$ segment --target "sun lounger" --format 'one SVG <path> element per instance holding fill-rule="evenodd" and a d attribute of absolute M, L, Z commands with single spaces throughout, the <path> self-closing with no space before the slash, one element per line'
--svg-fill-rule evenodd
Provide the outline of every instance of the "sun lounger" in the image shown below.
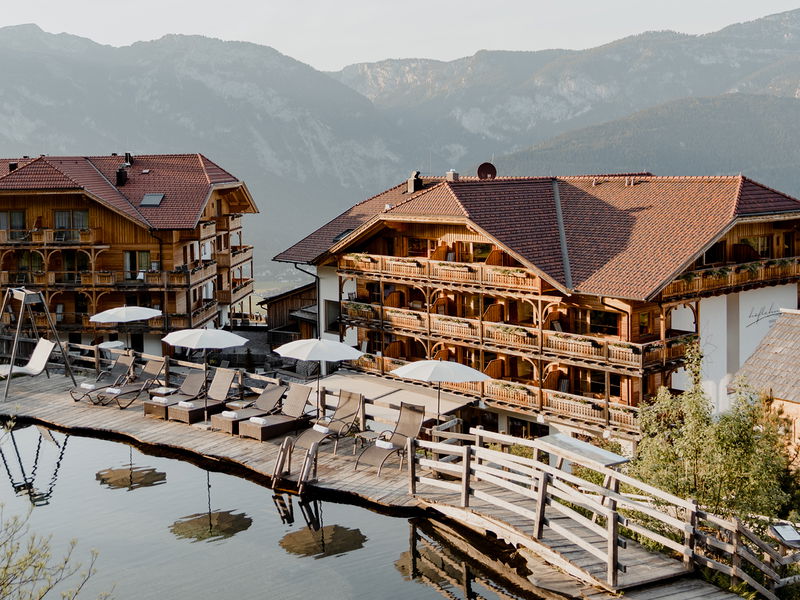
<path fill-rule="evenodd" d="M 86 400 L 94 404 L 106 404 L 112 400 L 110 397 L 106 401 L 101 399 L 99 396 L 107 387 L 120 386 L 127 382 L 134 362 L 134 356 L 127 354 L 120 354 L 109 369 L 101 371 L 94 382 L 83 382 L 76 387 L 69 390 L 69 392 L 74 401 Z"/>
<path fill-rule="evenodd" d="M 256 416 L 239 424 L 239 437 L 247 437 L 262 441 L 291 432 L 296 432 L 309 424 L 309 418 L 305 411 L 308 404 L 308 400 L 313 390 L 310 386 L 290 382 L 288 391 L 282 405 L 281 412 L 277 414 L 260 417 Z"/>
<path fill-rule="evenodd" d="M 97 396 L 102 403 L 109 403 L 113 400 L 116 401 L 120 409 L 124 409 L 128 407 L 150 388 L 158 383 L 158 378 L 164 366 L 164 360 L 148 360 L 141 372 L 135 378 L 120 386 L 109 386 Z"/>
<path fill-rule="evenodd" d="M 234 370 L 217 368 L 213 379 L 206 394 L 189 401 L 182 401 L 168 407 L 167 415 L 169 420 L 174 420 L 190 424 L 203 420 L 205 414 L 215 414 L 225 409 L 225 403 L 236 373 Z"/>
<path fill-rule="evenodd" d="M 45 370 L 48 358 L 56 344 L 54 342 L 40 337 L 26 365 L 22 366 L 14 365 L 12 370 L 12 364 L 4 364 L 0 365 L 0 377 L 4 378 L 9 376 L 10 373 L 14 375 L 21 375 L 36 376 Z"/>
<path fill-rule="evenodd" d="M 378 467 L 378 477 L 384 464 L 392 455 L 397 454 L 400 458 L 400 469 L 402 469 L 406 445 L 409 438 L 416 438 L 419 434 L 424 418 L 425 411 L 423 406 L 405 403 L 401 403 L 397 422 L 393 431 L 388 430 L 377 433 L 374 438 L 371 445 L 364 449 L 359 455 L 354 468 L 358 468 L 359 463 L 372 465 Z"/>
<path fill-rule="evenodd" d="M 363 395 L 345 390 L 339 390 L 339 401 L 333 414 L 330 418 L 326 417 L 321 417 L 313 424 L 311 429 L 306 430 L 294 440 L 293 447 L 298 448 L 310 449 L 315 442 L 319 444 L 327 440 L 334 440 L 334 455 L 338 451 L 338 440 L 351 432 L 358 416 L 360 407 L 363 400 Z"/>
<path fill-rule="evenodd" d="M 280 400 L 287 388 L 285 385 L 275 385 L 273 384 L 266 387 L 255 401 L 252 407 L 234 409 L 222 412 L 211 416 L 211 430 L 219 430 L 234 435 L 238 434 L 239 426 L 241 422 L 249 420 L 252 417 L 262 417 L 271 413 L 277 409 Z"/>
<path fill-rule="evenodd" d="M 196 399 L 200 394 L 205 383 L 205 373 L 202 371 L 194 371 L 186 376 L 180 387 L 175 393 L 165 396 L 152 395 L 150 399 L 143 402 L 143 411 L 145 416 L 154 416 L 161 419 L 166 419 L 169 406 L 175 405 L 182 401 L 186 402 Z"/>

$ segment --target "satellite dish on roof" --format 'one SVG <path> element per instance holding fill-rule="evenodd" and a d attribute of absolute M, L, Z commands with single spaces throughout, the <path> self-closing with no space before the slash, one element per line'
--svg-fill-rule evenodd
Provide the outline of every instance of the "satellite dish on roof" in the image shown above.
<path fill-rule="evenodd" d="M 497 174 L 496 167 L 492 163 L 488 162 L 483 162 L 478 168 L 477 173 L 479 180 L 491 180 L 495 178 Z"/>

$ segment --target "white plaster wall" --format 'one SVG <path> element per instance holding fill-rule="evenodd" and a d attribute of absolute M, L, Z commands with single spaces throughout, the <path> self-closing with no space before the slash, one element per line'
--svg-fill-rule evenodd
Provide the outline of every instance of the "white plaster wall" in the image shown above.
<path fill-rule="evenodd" d="M 327 320 L 327 316 L 325 313 L 325 301 L 327 300 L 339 302 L 339 296 L 338 277 L 335 267 L 320 267 L 316 270 L 320 278 L 320 299 L 318 308 L 322 317 L 322 338 L 339 341 L 339 334 L 327 333 L 324 331 Z M 355 329 L 346 329 L 343 342 L 353 346 L 357 345 L 357 333 Z M 347 299 L 349 292 L 355 292 L 355 282 L 352 280 L 345 280 L 343 287 L 343 297 Z"/>
<path fill-rule="evenodd" d="M 740 293 L 739 329 L 740 333 L 739 356 L 739 362 L 734 370 L 738 370 L 754 351 L 776 320 L 781 308 L 797 309 L 797 287 L 795 283 L 781 286 L 751 290 Z"/>
<path fill-rule="evenodd" d="M 143 341 L 144 353 L 158 356 L 162 356 L 162 351 L 161 336 L 153 335 L 145 335 Z"/>
<path fill-rule="evenodd" d="M 703 386 L 718 412 L 730 408 L 727 388 L 736 372 L 756 348 L 774 321 L 781 308 L 797 308 L 797 286 L 793 284 L 744 291 L 739 293 L 703 299 L 700 303 L 700 343 L 704 355 L 703 374 Z M 691 330 L 693 326 L 692 312 L 687 308 L 680 308 L 673 311 L 673 328 Z M 689 382 L 684 370 L 680 370 L 672 377 L 672 387 L 679 389 L 687 389 Z"/>

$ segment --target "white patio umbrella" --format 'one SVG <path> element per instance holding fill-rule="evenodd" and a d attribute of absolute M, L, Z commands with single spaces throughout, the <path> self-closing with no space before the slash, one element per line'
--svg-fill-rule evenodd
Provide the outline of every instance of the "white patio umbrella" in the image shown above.
<path fill-rule="evenodd" d="M 207 380 L 207 362 L 206 358 L 208 349 L 218 349 L 241 346 L 250 341 L 246 338 L 225 330 L 209 329 L 186 329 L 171 332 L 161 339 L 169 345 L 195 349 L 203 349 L 203 356 L 204 372 Z M 204 420 L 208 421 L 207 408 L 207 394 L 205 397 Z"/>
<path fill-rule="evenodd" d="M 146 307 L 122 305 L 122 306 L 109 309 L 96 314 L 90 317 L 90 322 L 101 323 L 125 323 L 150 319 L 155 317 L 162 316 L 162 311 Z M 130 348 L 130 331 L 128 331 L 128 345 Z"/>
<path fill-rule="evenodd" d="M 308 361 L 320 361 L 335 362 L 343 360 L 356 360 L 364 353 L 342 342 L 317 338 L 296 340 L 282 345 L 273 350 L 281 356 Z M 317 395 L 319 403 L 321 363 L 317 379 Z"/>
<path fill-rule="evenodd" d="M 437 423 L 440 419 L 441 382 L 454 383 L 478 382 L 490 380 L 489 376 L 468 366 L 456 362 L 437 360 L 423 360 L 409 363 L 391 371 L 390 373 L 399 377 L 420 381 L 437 383 Z"/>

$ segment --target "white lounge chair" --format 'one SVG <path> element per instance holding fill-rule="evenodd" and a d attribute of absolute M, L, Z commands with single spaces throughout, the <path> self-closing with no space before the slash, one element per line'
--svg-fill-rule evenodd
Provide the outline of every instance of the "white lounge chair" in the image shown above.
<path fill-rule="evenodd" d="M 44 338 L 40 338 L 37 343 L 31 356 L 25 366 L 13 366 L 13 374 L 22 374 L 32 376 L 38 375 L 45 369 L 49 357 L 56 344 L 53 342 Z M 2 364 L 0 367 L 0 377 L 7 377 L 12 371 L 12 364 Z"/>

